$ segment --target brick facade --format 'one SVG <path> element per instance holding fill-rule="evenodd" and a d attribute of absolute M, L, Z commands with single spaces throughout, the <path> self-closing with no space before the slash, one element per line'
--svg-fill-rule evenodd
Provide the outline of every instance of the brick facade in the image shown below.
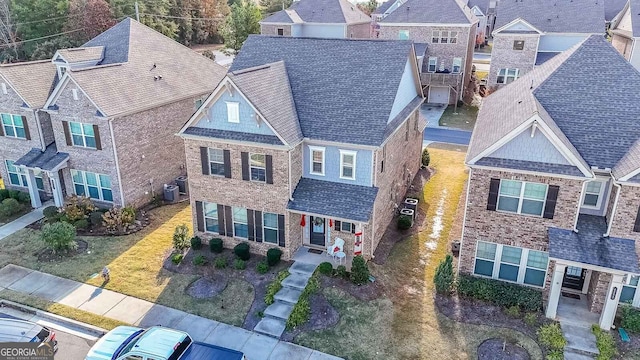
<path fill-rule="evenodd" d="M 633 231 L 635 220 L 637 216 L 640 205 L 640 187 L 635 186 L 621 185 L 621 191 L 616 208 L 611 227 L 610 236 L 632 239 L 636 240 L 636 248 L 640 242 L 640 233 Z M 609 203 L 614 203 L 616 199 L 612 199 Z"/>
<path fill-rule="evenodd" d="M 500 69 L 519 69 L 518 77 L 522 76 L 533 69 L 535 64 L 540 34 L 525 34 L 499 33 L 494 36 L 491 57 L 491 65 L 490 72 L 488 76 L 488 86 L 498 88 L 504 86 L 504 84 L 498 84 L 497 79 Z M 523 50 L 514 50 L 514 41 L 523 40 L 524 44 Z"/>
<path fill-rule="evenodd" d="M 600 313 L 603 309 L 610 283 L 612 278 L 611 274 L 602 272 L 592 271 L 591 279 L 587 296 L 588 305 L 590 311 L 596 313 Z"/>
<path fill-rule="evenodd" d="M 368 23 L 354 24 L 347 25 L 347 35 L 349 38 L 360 39 L 369 39 L 371 36 L 371 23 L 367 22 Z"/>
<path fill-rule="evenodd" d="M 281 25 L 265 24 L 261 24 L 261 34 L 266 35 L 278 35 L 277 29 L 282 28 L 283 30 L 283 36 L 291 36 L 291 25 Z"/>

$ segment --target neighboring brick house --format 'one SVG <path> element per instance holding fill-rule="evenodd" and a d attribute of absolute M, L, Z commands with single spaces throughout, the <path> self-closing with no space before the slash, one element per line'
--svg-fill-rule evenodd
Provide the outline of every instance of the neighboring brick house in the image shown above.
<path fill-rule="evenodd" d="M 470 170 L 458 272 L 508 281 L 543 289 L 547 317 L 563 319 L 578 313 L 594 319 L 604 330 L 611 328 L 619 302 L 630 302 L 640 307 L 640 292 L 638 288 L 640 241 L 640 127 L 638 120 L 637 95 L 640 91 L 640 74 L 601 36 L 595 34 L 571 49 L 561 53 L 514 82 L 486 98 L 479 113 L 468 151 L 466 163 Z M 557 306 L 569 301 L 561 293 L 581 297 L 575 314 Z M 608 89 L 609 97 L 603 97 L 600 89 Z"/>
<path fill-rule="evenodd" d="M 421 81 L 424 93 L 429 103 L 451 104 L 463 99 L 464 91 L 474 91 L 475 86 L 471 82 L 473 54 L 475 45 L 478 20 L 467 6 L 461 4 L 456 0 L 398 0 L 394 4 L 383 3 L 377 12 L 383 15 L 374 15 L 377 20 L 374 31 L 374 37 L 381 39 L 390 39 L 411 40 L 415 43 L 416 53 L 421 71 Z"/>
<path fill-rule="evenodd" d="M 640 0 L 629 0 L 611 25 L 610 31 L 612 36 L 611 42 L 615 49 L 637 69 L 640 70 L 640 41 Z"/>
<path fill-rule="evenodd" d="M 493 31 L 493 43 L 491 57 L 491 65 L 487 83 L 489 87 L 498 88 L 510 83 L 561 52 L 566 50 L 594 34 L 605 35 L 605 12 L 604 1 L 569 1 L 547 0 L 521 0 L 519 1 L 500 1 L 498 6 L 495 27 Z"/>
<path fill-rule="evenodd" d="M 295 2 L 288 8 L 277 12 L 260 21 L 261 34 L 283 36 L 329 38 L 350 38 L 359 39 L 370 38 L 371 30 L 371 18 L 364 13 L 354 4 L 346 0 L 300 0 Z"/>
<path fill-rule="evenodd" d="M 249 241 L 252 251 L 263 254 L 271 247 L 281 247 L 284 259 L 291 259 L 300 247 L 324 250 L 338 237 L 344 239 L 346 257 L 360 255 L 370 259 L 405 192 L 418 170 L 425 119 L 419 116 L 419 109 L 423 101 L 412 42 L 300 38 L 252 35 L 246 41 L 225 78 L 180 132 L 185 144 L 194 227 L 202 239 L 223 238 L 225 247 L 232 247 L 241 242 Z M 362 82 L 371 72 L 380 75 Z"/>
<path fill-rule="evenodd" d="M 0 168 L 8 187 L 29 188 L 34 208 L 41 205 L 40 197 L 32 196 L 39 191 L 53 198 L 56 206 L 62 206 L 65 196 L 73 194 L 87 196 L 103 206 L 139 206 L 162 194 L 163 185 L 186 173 L 183 142 L 174 135 L 225 75 L 225 70 L 213 62 L 134 20 L 128 18 L 78 48 L 59 50 L 50 61 L 0 66 L 0 74 L 6 83 L 0 84 L 7 92 L 0 95 L 4 123 L 1 154 L 4 163 Z"/>
<path fill-rule="evenodd" d="M 477 36 L 476 44 L 491 36 L 496 18 L 496 8 L 498 0 L 466 0 L 467 5 L 479 21 L 477 25 L 476 38 Z"/>

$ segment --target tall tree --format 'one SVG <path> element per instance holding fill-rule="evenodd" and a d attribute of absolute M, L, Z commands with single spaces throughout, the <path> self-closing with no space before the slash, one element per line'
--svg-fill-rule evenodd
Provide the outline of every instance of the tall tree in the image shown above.
<path fill-rule="evenodd" d="M 358 3 L 357 6 L 360 10 L 364 12 L 365 14 L 370 15 L 377 9 L 378 5 L 378 4 L 377 0 L 370 0 L 367 2 Z"/>
<path fill-rule="evenodd" d="M 15 25 L 10 10 L 8 1 L 0 1 L 0 62 L 10 62 L 15 61 L 19 58 L 18 49 L 18 45 L 16 45 L 16 39 L 17 37 Z"/>
<path fill-rule="evenodd" d="M 65 31 L 82 28 L 83 31 L 68 34 L 70 39 L 79 43 L 83 43 L 91 39 L 115 25 L 115 21 L 109 4 L 104 0 L 71 0 L 69 6 L 69 15 L 64 27 Z"/>
<path fill-rule="evenodd" d="M 11 10 L 17 24 L 17 33 L 21 40 L 27 40 L 56 34 L 61 33 L 66 19 L 68 8 L 68 0 L 11 0 Z"/>
<path fill-rule="evenodd" d="M 175 19 L 171 18 L 170 11 L 175 5 L 173 0 L 137 0 L 139 6 L 140 22 L 171 38 L 176 40 L 178 28 Z M 135 18 L 135 4 L 136 0 L 109 0 L 112 9 L 117 22 L 128 16 L 129 17 Z"/>
<path fill-rule="evenodd" d="M 253 2 L 242 1 L 231 6 L 231 12 L 227 17 L 221 29 L 221 32 L 224 39 L 225 47 L 235 52 L 241 49 L 243 43 L 250 34 L 256 34 L 260 32 L 260 26 L 258 22 L 262 19 L 260 10 Z"/>
<path fill-rule="evenodd" d="M 285 8 L 290 7 L 294 0 L 260 0 L 260 6 L 263 13 L 265 17 L 270 15 Z"/>

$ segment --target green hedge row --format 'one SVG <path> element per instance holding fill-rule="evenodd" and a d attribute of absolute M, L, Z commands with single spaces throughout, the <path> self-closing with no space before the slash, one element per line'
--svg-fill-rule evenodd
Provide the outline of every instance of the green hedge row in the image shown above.
<path fill-rule="evenodd" d="M 507 308 L 514 306 L 518 306 L 521 310 L 531 312 L 541 310 L 543 305 L 542 296 L 542 292 L 539 290 L 523 286 L 490 279 L 482 278 L 462 274 L 458 277 L 457 284 L 457 291 L 460 296 L 486 301 Z"/>
<path fill-rule="evenodd" d="M 631 305 L 623 305 L 621 311 L 621 326 L 625 329 L 632 332 L 640 334 L 640 309 L 633 308 Z"/>

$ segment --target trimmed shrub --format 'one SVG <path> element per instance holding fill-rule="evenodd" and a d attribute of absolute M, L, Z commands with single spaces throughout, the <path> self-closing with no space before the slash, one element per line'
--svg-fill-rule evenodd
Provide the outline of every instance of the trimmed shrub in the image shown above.
<path fill-rule="evenodd" d="M 193 258 L 192 263 L 197 266 L 203 266 L 207 264 L 208 263 L 208 259 L 204 256 L 202 255 L 198 255 Z"/>
<path fill-rule="evenodd" d="M 8 198 L 14 199 L 18 201 L 19 200 L 20 192 L 21 191 L 15 190 L 9 190 L 9 194 Z"/>
<path fill-rule="evenodd" d="M 2 200 L 9 198 L 9 190 L 7 189 L 0 189 L 0 201 L 4 201 Z"/>
<path fill-rule="evenodd" d="M 410 216 L 406 215 L 400 215 L 398 218 L 397 222 L 397 226 L 398 230 L 402 230 L 403 231 L 408 229 L 411 228 L 412 222 L 412 220 Z"/>
<path fill-rule="evenodd" d="M 217 257 L 214 264 L 215 268 L 220 269 L 226 268 L 227 266 L 227 258 L 225 257 Z"/>
<path fill-rule="evenodd" d="M 86 219 L 82 219 L 77 221 L 73 224 L 76 229 L 80 229 L 84 230 L 88 228 L 89 227 L 89 223 Z"/>
<path fill-rule="evenodd" d="M 336 270 L 335 273 L 336 276 L 341 278 L 348 279 L 349 275 L 349 274 L 347 271 L 345 266 L 343 265 L 339 265 Z"/>
<path fill-rule="evenodd" d="M 234 264 L 234 268 L 238 270 L 244 270 L 246 267 L 246 263 L 244 260 L 240 259 L 235 259 Z"/>
<path fill-rule="evenodd" d="M 181 224 L 176 227 L 174 231 L 173 238 L 173 245 L 175 249 L 179 251 L 183 251 L 189 247 L 190 243 L 188 239 L 189 230 L 186 224 Z"/>
<path fill-rule="evenodd" d="M 505 307 L 518 306 L 521 310 L 529 312 L 536 312 L 542 309 L 542 292 L 532 288 L 491 279 L 481 278 L 462 274 L 458 276 L 457 287 L 458 294 L 463 297 L 472 298 L 489 302 L 499 306 Z"/>
<path fill-rule="evenodd" d="M 234 254 L 239 258 L 247 262 L 250 258 L 250 248 L 248 243 L 245 242 L 237 244 L 234 248 Z"/>
<path fill-rule="evenodd" d="M 121 232 L 125 230 L 127 226 L 133 224 L 135 221 L 135 210 L 129 207 L 121 208 L 117 207 L 113 207 L 103 214 L 103 224 L 107 229 L 108 231 L 115 232 Z"/>
<path fill-rule="evenodd" d="M 452 264 L 453 259 L 451 255 L 447 255 L 443 262 L 442 260 L 436 269 L 434 277 L 434 283 L 436 291 L 441 294 L 450 294 L 452 290 L 454 281 L 453 265 Z"/>
<path fill-rule="evenodd" d="M 424 148 L 422 152 L 421 159 L 421 164 L 426 167 L 427 166 L 429 166 L 430 162 L 430 156 L 429 152 L 427 148 Z"/>
<path fill-rule="evenodd" d="M 320 263 L 317 269 L 321 274 L 326 275 L 328 276 L 332 274 L 333 270 L 333 266 L 331 263 L 327 262 L 323 262 L 321 263 Z"/>
<path fill-rule="evenodd" d="M 267 252 L 267 262 L 269 266 L 273 266 L 277 265 L 280 261 L 282 255 L 282 251 L 278 248 L 269 248 Z"/>
<path fill-rule="evenodd" d="M 190 239 L 191 247 L 191 248 L 195 250 L 200 250 L 202 247 L 202 242 L 200 237 L 196 236 L 195 236 Z"/>
<path fill-rule="evenodd" d="M 618 354 L 616 343 L 612 335 L 608 332 L 603 330 L 597 325 L 592 325 L 592 331 L 596 338 L 596 344 L 600 354 L 596 356 L 596 360 L 609 360 L 615 358 Z"/>
<path fill-rule="evenodd" d="M 640 310 L 634 308 L 630 305 L 624 304 L 626 305 L 622 305 L 621 318 L 621 326 L 625 329 L 634 333 L 640 333 Z"/>
<path fill-rule="evenodd" d="M 552 323 L 540 327 L 537 332 L 538 339 L 541 344 L 547 348 L 552 351 L 556 350 L 562 352 L 567 343 L 566 339 L 562 336 L 562 331 L 558 323 Z"/>
<path fill-rule="evenodd" d="M 265 296 L 265 304 L 269 305 L 273 304 L 275 301 L 274 297 L 277 292 L 282 288 L 282 282 L 290 273 L 286 270 L 281 270 L 277 275 L 273 282 L 268 285 Z"/>
<path fill-rule="evenodd" d="M 133 224 L 135 221 L 136 216 L 136 212 L 134 208 L 129 206 L 128 206 L 121 209 L 122 223 L 125 224 Z"/>
<path fill-rule="evenodd" d="M 367 263 L 361 255 L 359 255 L 353 258 L 350 277 L 351 281 L 355 284 L 360 285 L 367 283 L 369 279 L 370 274 Z"/>
<path fill-rule="evenodd" d="M 214 238 L 209 241 L 209 247 L 211 252 L 216 253 L 221 253 L 223 250 L 223 240 L 219 238 Z"/>
<path fill-rule="evenodd" d="M 260 261 L 256 266 L 256 271 L 260 274 L 264 274 L 268 272 L 269 268 L 269 266 L 267 262 L 265 261 Z"/>
<path fill-rule="evenodd" d="M 516 318 L 520 316 L 520 308 L 516 305 L 515 305 L 505 309 L 505 314 L 509 315 L 508 316 Z"/>
<path fill-rule="evenodd" d="M 534 326 L 537 322 L 537 314 L 535 313 L 526 313 L 523 318 L 524 322 L 529 326 Z"/>
<path fill-rule="evenodd" d="M 75 223 L 75 221 L 87 218 L 89 214 L 97 209 L 97 208 L 90 199 L 82 196 L 73 195 L 68 199 L 68 203 L 63 207 L 62 211 L 66 216 L 71 223 Z"/>
<path fill-rule="evenodd" d="M 22 211 L 23 207 L 16 199 L 10 198 L 6 198 L 8 199 L 4 199 L 0 205 L 0 216 L 5 217 L 9 217 L 14 215 Z"/>
<path fill-rule="evenodd" d="M 184 255 L 182 254 L 174 254 L 171 256 L 171 260 L 175 265 L 179 265 L 182 261 L 184 257 Z"/>
<path fill-rule="evenodd" d="M 19 191 L 17 200 L 21 203 L 26 204 L 30 203 L 30 196 L 28 192 L 20 192 Z"/>
<path fill-rule="evenodd" d="M 103 212 L 99 211 L 94 211 L 89 214 L 89 220 L 90 224 L 94 227 L 98 227 L 102 226 L 103 222 Z"/>
<path fill-rule="evenodd" d="M 59 215 L 60 214 L 57 207 L 55 206 L 49 206 L 43 209 L 43 214 L 46 219 L 48 219 L 57 218 Z"/>
<path fill-rule="evenodd" d="M 76 234 L 76 228 L 71 224 L 64 222 L 57 222 L 50 224 L 45 224 L 42 228 L 40 236 L 41 240 L 55 253 L 61 251 L 67 251 L 77 249 L 77 244 L 75 240 Z"/>

